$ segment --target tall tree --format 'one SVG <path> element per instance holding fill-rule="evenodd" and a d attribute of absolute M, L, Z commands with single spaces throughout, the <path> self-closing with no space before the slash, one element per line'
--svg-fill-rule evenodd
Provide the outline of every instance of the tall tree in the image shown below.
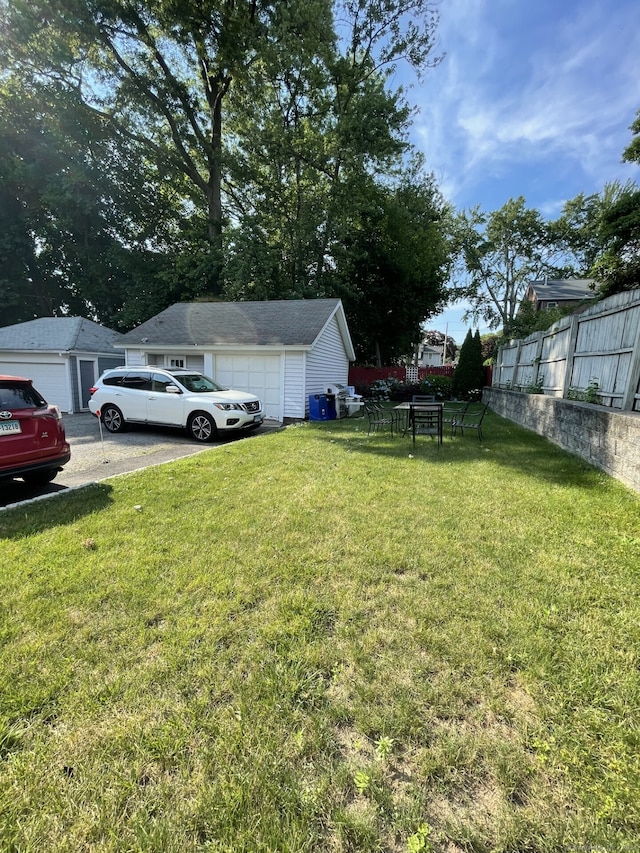
<path fill-rule="evenodd" d="M 177 224 L 185 214 L 176 202 L 174 184 L 163 183 L 137 154 L 115 145 L 107 127 L 55 81 L 33 90 L 28 82 L 9 76 L 0 82 L 0 288 L 5 308 L 2 323 L 20 322 L 38 316 L 71 313 L 97 318 L 111 325 L 126 325 L 122 307 L 135 282 L 148 284 L 150 277 L 159 278 L 157 290 L 170 260 L 166 251 L 175 247 Z"/>
<path fill-rule="evenodd" d="M 564 203 L 560 217 L 549 224 L 550 234 L 565 262 L 567 274 L 583 277 L 590 277 L 595 263 L 603 250 L 605 241 L 602 229 L 603 219 L 611 208 L 623 197 L 637 189 L 636 185 L 631 181 L 624 183 L 613 181 L 605 184 L 601 192 L 587 195 L 582 193 Z"/>
<path fill-rule="evenodd" d="M 509 200 L 501 209 L 490 213 L 483 212 L 478 208 L 462 212 L 458 217 L 456 238 L 459 261 L 450 297 L 468 300 L 471 306 L 466 315 L 476 322 L 482 320 L 492 328 L 502 327 L 507 335 L 517 312 L 519 304 L 529 281 L 546 275 L 557 276 L 562 274 L 558 249 L 548 225 L 537 210 L 527 208 L 523 197 Z"/>
<path fill-rule="evenodd" d="M 224 103 L 233 84 L 240 83 L 274 38 L 272 23 L 279 4 L 262 0 L 206 0 L 202 2 L 174 2 L 170 0 L 98 0 L 94 3 L 87 0 L 4 0 L 8 33 L 5 48 L 10 66 L 38 81 L 50 75 L 58 78 L 66 88 L 77 93 L 84 107 L 110 126 L 115 134 L 173 173 L 186 179 L 186 200 L 206 211 L 207 234 L 210 246 L 208 287 L 219 291 L 223 220 L 222 197 Z M 330 7 L 316 0 L 313 9 L 330 17 Z"/>
<path fill-rule="evenodd" d="M 53 81 L 109 129 L 115 142 L 172 179 L 182 194 L 186 220 L 193 214 L 206 231 L 200 236 L 190 227 L 196 264 L 185 264 L 199 293 L 220 293 L 224 226 L 230 222 L 236 230 L 228 246 L 244 246 L 253 234 L 290 233 L 284 221 L 271 223 L 264 206 L 272 199 L 298 227 L 286 254 L 294 282 L 322 279 L 339 235 L 334 224 L 347 195 L 350 164 L 373 172 L 381 160 L 382 140 L 392 140 L 393 156 L 397 156 L 406 110 L 389 115 L 390 100 L 375 77 L 391 73 L 395 63 L 406 58 L 418 71 L 428 66 L 437 17 L 427 0 L 342 0 L 333 10 L 329 0 L 295 0 L 286 4 L 261 0 L 61 0 L 0 0 L 4 38 L 0 51 L 1 63 L 37 88 Z M 269 156 L 252 171 L 247 185 L 243 156 L 257 141 Z M 252 255 L 273 270 L 271 260 L 283 247 L 266 246 Z M 324 181 L 330 189 L 322 194 L 308 193 L 307 188 Z M 286 118 L 286 133 L 277 132 L 276 111 Z M 248 118 L 265 115 L 263 126 Z M 383 126 L 397 122 L 394 134 Z M 307 255 L 314 252 L 314 263 L 310 268 Z M 372 103 L 377 86 L 380 103 Z"/>
<path fill-rule="evenodd" d="M 435 188 L 431 177 L 423 177 L 422 181 L 401 184 L 395 189 L 378 187 L 376 193 L 353 226 L 351 234 L 345 237 L 346 264 L 343 269 L 344 274 L 342 295 L 353 338 L 359 361 L 387 364 L 411 351 L 422 336 L 421 323 L 441 307 L 445 298 L 445 285 L 449 273 L 450 251 L 447 228 L 449 209 Z"/>
<path fill-rule="evenodd" d="M 339 39 L 333 30 L 321 32 L 307 42 L 314 50 L 303 57 L 297 47 L 298 64 L 282 62 L 262 63 L 231 99 L 230 125 L 237 129 L 230 166 L 230 208 L 239 226 L 230 232 L 230 245 L 244 247 L 243 257 L 233 258 L 228 273 L 228 292 L 237 297 L 277 291 L 294 295 L 321 295 L 332 292 L 345 239 L 361 206 L 367 202 L 371 184 L 398 170 L 408 147 L 405 136 L 411 113 L 401 94 L 389 88 L 389 76 L 398 61 L 408 59 L 419 73 L 439 60 L 431 52 L 436 20 L 428 3 L 418 0 L 386 0 L 382 2 L 337 2 L 335 10 Z M 410 12 L 416 24 L 402 21 Z"/>
<path fill-rule="evenodd" d="M 640 286 L 640 189 L 632 180 L 625 183 L 614 181 L 606 184 L 601 193 L 587 195 L 581 194 L 567 202 L 559 219 L 550 224 L 551 231 L 573 272 L 595 280 L 597 294 L 602 297 L 624 290 Z"/>

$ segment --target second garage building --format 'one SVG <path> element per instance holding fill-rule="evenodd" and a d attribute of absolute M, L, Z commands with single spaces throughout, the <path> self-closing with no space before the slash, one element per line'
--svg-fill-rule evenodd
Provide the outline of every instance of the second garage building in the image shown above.
<path fill-rule="evenodd" d="M 208 302 L 176 303 L 120 338 L 119 345 L 125 348 L 127 366 L 155 365 L 165 367 L 182 367 L 202 372 L 225 386 L 254 393 L 262 399 L 266 418 L 282 422 L 301 419 L 308 416 L 308 395 L 326 392 L 328 384 L 347 384 L 349 364 L 355 357 L 341 299 L 323 299 L 240 302 Z"/>

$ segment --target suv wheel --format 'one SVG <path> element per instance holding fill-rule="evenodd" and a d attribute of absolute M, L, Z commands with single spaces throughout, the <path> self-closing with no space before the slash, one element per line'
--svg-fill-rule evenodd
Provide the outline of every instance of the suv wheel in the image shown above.
<path fill-rule="evenodd" d="M 125 422 L 121 412 L 117 407 L 111 404 L 108 404 L 102 408 L 101 417 L 103 423 L 107 430 L 114 433 L 121 432 L 124 428 Z"/>
<path fill-rule="evenodd" d="M 187 429 L 191 436 L 198 441 L 203 442 L 207 442 L 215 438 L 217 431 L 215 423 L 209 414 L 202 412 L 197 412 L 190 416 Z"/>
<path fill-rule="evenodd" d="M 45 485 L 54 480 L 58 472 L 57 467 L 52 469 L 47 469 L 23 474 L 22 478 L 25 483 L 30 486 L 36 486 Z"/>

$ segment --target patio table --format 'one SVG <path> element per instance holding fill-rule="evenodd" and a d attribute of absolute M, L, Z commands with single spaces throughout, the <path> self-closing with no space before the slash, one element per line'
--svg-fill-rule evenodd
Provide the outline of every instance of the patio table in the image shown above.
<path fill-rule="evenodd" d="M 399 412 L 407 412 L 403 434 L 406 435 L 411 429 L 414 445 L 415 441 L 416 431 L 420 432 L 420 429 L 416 430 L 417 425 L 419 427 L 421 422 L 426 426 L 424 433 L 437 436 L 440 445 L 443 438 L 443 405 L 441 402 L 423 403 L 416 403 L 404 402 L 395 406 L 393 409 Z M 419 415 L 417 421 L 415 415 Z"/>

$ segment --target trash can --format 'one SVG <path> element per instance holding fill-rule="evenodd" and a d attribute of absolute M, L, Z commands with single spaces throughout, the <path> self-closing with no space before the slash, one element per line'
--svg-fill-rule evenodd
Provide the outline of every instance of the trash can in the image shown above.
<path fill-rule="evenodd" d="M 313 395 L 309 395 L 309 419 L 312 421 L 320 421 L 336 419 L 335 401 L 329 401 L 326 394 L 317 394 Z"/>

